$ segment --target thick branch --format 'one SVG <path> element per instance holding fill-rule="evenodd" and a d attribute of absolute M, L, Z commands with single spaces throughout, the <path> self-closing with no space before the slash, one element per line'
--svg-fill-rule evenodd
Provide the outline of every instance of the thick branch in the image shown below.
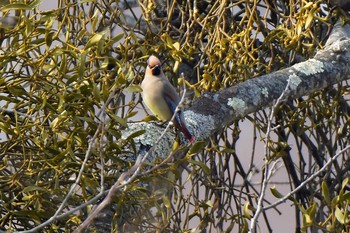
<path fill-rule="evenodd" d="M 213 133 L 225 126 L 230 124 L 233 120 L 241 118 L 249 114 L 260 110 L 272 105 L 284 90 L 290 79 L 290 85 L 284 99 L 296 98 L 308 95 L 314 92 L 348 79 L 350 74 L 350 35 L 350 27 L 347 25 L 343 27 L 337 24 L 334 28 L 325 48 L 317 53 L 314 58 L 305 61 L 288 68 L 252 79 L 239 84 L 216 93 L 204 94 L 199 100 L 194 101 L 194 105 L 186 112 L 188 123 L 192 129 L 197 140 L 204 140 Z"/>
<path fill-rule="evenodd" d="M 290 83 L 288 90 L 284 95 L 285 99 L 292 99 L 307 95 L 348 79 L 350 76 L 350 46 L 350 28 L 348 25 L 342 26 L 338 23 L 334 28 L 330 36 L 324 49 L 320 50 L 315 57 L 304 62 L 299 63 L 291 67 L 252 79 L 215 93 L 204 93 L 198 100 L 194 101 L 193 106 L 188 110 L 184 112 L 187 124 L 197 140 L 206 140 L 210 135 L 228 125 L 233 121 L 272 105 L 279 97 L 285 89 L 289 79 Z M 147 123 L 131 124 L 123 136 L 125 137 L 138 130 L 145 129 L 146 133 L 137 138 L 136 141 L 148 146 L 153 145 L 159 135 L 155 129 L 161 131 L 161 126 L 157 126 Z M 169 132 L 168 142 L 164 144 L 168 148 L 163 148 L 153 157 L 162 158 L 166 157 L 170 150 L 174 136 Z"/>
<path fill-rule="evenodd" d="M 272 105 L 283 94 L 284 100 L 296 98 L 307 95 L 348 79 L 350 76 L 350 42 L 350 27 L 346 25 L 343 27 L 338 24 L 334 28 L 325 48 L 319 51 L 314 58 L 304 62 L 299 63 L 289 68 L 285 69 L 249 80 L 232 87 L 223 90 L 217 93 L 206 93 L 194 102 L 193 106 L 188 110 L 184 112 L 187 124 L 193 134 L 197 140 L 205 140 L 217 131 L 228 125 L 233 121 Z M 142 130 L 146 130 L 145 134 L 135 138 L 135 142 L 140 149 L 157 144 L 150 160 L 161 159 L 165 159 L 170 152 L 175 135 L 169 132 L 166 137 L 160 144 L 156 143 L 161 127 L 153 124 L 142 122 L 144 123 L 130 124 L 129 129 L 124 132 L 123 137 L 127 137 L 136 131 Z"/>

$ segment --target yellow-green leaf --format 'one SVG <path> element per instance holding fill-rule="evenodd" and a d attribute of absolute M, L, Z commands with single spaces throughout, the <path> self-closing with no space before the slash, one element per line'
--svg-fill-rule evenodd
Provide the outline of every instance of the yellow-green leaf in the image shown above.
<path fill-rule="evenodd" d="M 340 210 L 337 206 L 335 210 L 335 215 L 337 219 L 341 224 L 345 224 L 346 222 L 346 217 L 341 210 Z"/>
<path fill-rule="evenodd" d="M 179 65 L 180 64 L 179 61 L 175 61 L 174 67 L 173 68 L 173 72 L 176 73 L 178 71 Z"/>
<path fill-rule="evenodd" d="M 116 115 L 113 114 L 111 115 L 113 119 L 117 121 L 121 126 L 126 127 L 127 127 L 127 123 L 126 120 Z"/>
<path fill-rule="evenodd" d="M 37 0 L 35 1 L 34 1 L 30 4 L 19 3 L 9 4 L 0 8 L 0 11 L 17 10 L 32 10 L 38 6 L 42 0 Z"/>
<path fill-rule="evenodd" d="M 313 20 L 314 16 L 314 12 L 312 11 L 310 11 L 306 19 L 305 24 L 305 29 L 308 29 Z"/>
<path fill-rule="evenodd" d="M 322 191 L 323 197 L 326 203 L 329 203 L 330 199 L 329 194 L 329 190 L 327 185 L 325 181 L 323 179 L 322 184 Z"/>
<path fill-rule="evenodd" d="M 180 43 L 179 42 L 175 42 L 174 44 L 173 42 L 173 47 L 177 50 L 179 51 L 180 49 Z"/>
<path fill-rule="evenodd" d="M 199 166 L 203 171 L 205 174 L 209 175 L 211 173 L 209 167 L 203 163 L 199 161 L 193 160 L 192 160 L 187 161 L 191 164 Z"/>
<path fill-rule="evenodd" d="M 342 189 L 346 188 L 345 187 L 349 182 L 349 178 L 348 177 L 344 179 L 342 183 Z"/>
<path fill-rule="evenodd" d="M 249 219 L 251 218 L 251 209 L 255 209 L 252 207 L 251 206 L 249 202 L 246 202 L 244 205 L 243 212 L 244 216 Z"/>
<path fill-rule="evenodd" d="M 193 155 L 199 153 L 201 151 L 202 151 L 206 144 L 204 141 L 199 141 L 195 143 L 191 146 L 191 147 L 188 153 L 188 155 L 192 156 Z"/>
<path fill-rule="evenodd" d="M 98 33 L 92 36 L 87 43 L 85 47 L 85 51 L 86 50 L 91 47 L 97 44 L 103 37 L 106 32 L 107 31 L 103 31 L 103 32 Z"/>
<path fill-rule="evenodd" d="M 140 85 L 130 85 L 123 90 L 127 91 L 125 92 L 136 93 L 142 92 L 142 87 L 141 89 Z"/>
<path fill-rule="evenodd" d="M 305 223 L 308 227 L 309 226 L 312 224 L 312 218 L 309 216 L 311 215 L 305 214 L 304 213 L 304 217 Z"/>
<path fill-rule="evenodd" d="M 143 130 L 139 130 L 139 131 L 134 132 L 127 137 L 127 141 L 128 140 L 132 138 L 135 138 L 145 133 L 147 131 Z"/>
<path fill-rule="evenodd" d="M 274 186 L 270 188 L 271 193 L 276 197 L 278 198 L 282 198 L 283 196 L 278 190 L 277 192 L 276 186 Z"/>
<path fill-rule="evenodd" d="M 124 37 L 124 33 L 120 33 L 122 34 L 119 34 L 114 37 L 110 39 L 106 45 L 108 47 L 112 46 L 114 44 L 119 41 Z"/>
<path fill-rule="evenodd" d="M 164 206 L 168 209 L 172 208 L 171 207 L 171 203 L 169 199 L 166 195 L 162 195 L 162 199 Z"/>
<path fill-rule="evenodd" d="M 46 193 L 46 189 L 42 188 L 43 187 L 33 186 L 28 186 L 26 187 L 22 190 L 24 193 L 34 191 L 45 191 Z"/>

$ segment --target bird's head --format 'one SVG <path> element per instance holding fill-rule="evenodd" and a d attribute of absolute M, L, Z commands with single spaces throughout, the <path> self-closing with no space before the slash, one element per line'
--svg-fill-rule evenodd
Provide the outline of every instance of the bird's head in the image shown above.
<path fill-rule="evenodd" d="M 161 65 L 162 65 L 160 61 L 156 56 L 152 55 L 151 55 L 148 60 L 147 63 L 147 68 L 151 71 L 152 75 L 157 76 L 161 74 Z"/>

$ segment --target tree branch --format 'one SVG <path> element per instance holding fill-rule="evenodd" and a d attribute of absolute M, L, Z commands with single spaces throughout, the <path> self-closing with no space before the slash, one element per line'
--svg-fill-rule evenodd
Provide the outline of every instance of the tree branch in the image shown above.
<path fill-rule="evenodd" d="M 191 108 L 184 112 L 187 125 L 197 140 L 205 140 L 214 133 L 236 120 L 270 106 L 281 96 L 286 87 L 288 82 L 290 82 L 288 89 L 283 96 L 283 101 L 302 97 L 348 79 L 350 76 L 350 69 L 348 65 L 350 62 L 350 25 L 341 26 L 338 22 L 334 27 L 324 49 L 320 50 L 312 59 L 296 64 L 291 67 L 284 69 L 249 80 L 234 86 L 215 93 L 205 93 L 197 100 L 195 100 Z M 161 127 L 148 123 L 138 123 L 129 125 L 129 129 L 123 133 L 125 138 L 134 132 L 143 129 L 147 130 L 146 134 L 134 139 L 142 144 L 153 145 L 159 134 L 155 130 L 161 131 Z M 158 158 L 161 158 L 169 152 L 174 135 L 169 133 L 169 142 L 158 150 Z"/>
<path fill-rule="evenodd" d="M 350 61 L 350 27 L 338 24 L 334 27 L 330 36 L 324 49 L 320 50 L 315 57 L 304 62 L 299 63 L 289 68 L 281 70 L 246 81 L 237 85 L 223 90 L 217 93 L 206 93 L 196 100 L 191 108 L 184 112 L 187 125 L 197 140 L 205 140 L 214 133 L 235 120 L 270 106 L 282 95 L 281 102 L 307 95 L 348 79 L 350 72 L 348 65 Z M 165 159 L 170 152 L 175 135 L 171 132 L 167 132 L 162 141 L 157 141 L 164 127 L 150 123 L 138 123 L 130 124 L 128 129 L 123 132 L 123 137 L 126 138 L 135 132 L 146 129 L 146 133 L 133 139 L 139 148 L 156 145 L 152 154 L 148 159 L 152 162 L 158 159 Z M 127 157 L 129 161 L 138 157 Z"/>
<path fill-rule="evenodd" d="M 284 101 L 288 99 L 292 99 L 308 95 L 314 92 L 343 81 L 349 79 L 350 71 L 349 67 L 350 59 L 350 26 L 346 25 L 342 27 L 339 23 L 334 27 L 330 36 L 324 49 L 320 50 L 315 57 L 304 62 L 299 63 L 289 68 L 284 69 L 252 79 L 246 81 L 237 85 L 223 90 L 217 93 L 207 93 L 202 95 L 185 114 L 189 126 L 197 140 L 204 140 L 224 126 L 228 125 L 235 120 L 270 106 L 283 92 L 289 80 L 290 86 L 284 96 Z"/>

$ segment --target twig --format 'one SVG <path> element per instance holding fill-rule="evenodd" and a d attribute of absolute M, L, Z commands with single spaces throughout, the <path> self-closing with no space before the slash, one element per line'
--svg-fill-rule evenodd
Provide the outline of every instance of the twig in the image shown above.
<path fill-rule="evenodd" d="M 271 168 L 269 168 L 269 160 L 268 156 L 269 152 L 268 143 L 269 145 L 268 139 L 269 141 L 271 131 L 272 131 L 271 125 L 275 114 L 275 110 L 279 104 L 283 101 L 284 96 L 287 92 L 289 88 L 290 83 L 290 79 L 289 78 L 286 86 L 284 90 L 277 100 L 275 104 L 272 106 L 270 114 L 267 125 L 266 135 L 265 154 L 265 167 L 263 180 L 261 190 L 256 209 L 255 213 L 251 220 L 250 225 L 249 231 L 250 233 L 254 233 L 255 231 L 257 222 L 259 217 L 263 210 L 263 202 L 265 197 L 267 186 L 272 175 L 273 175 L 276 164 L 277 166 L 278 160 L 274 162 Z"/>
<path fill-rule="evenodd" d="M 312 175 L 302 182 L 302 183 L 289 193 L 285 195 L 285 196 L 274 203 L 263 208 L 263 211 L 265 211 L 271 208 L 275 208 L 278 205 L 284 202 L 301 189 L 308 183 L 314 179 L 327 169 L 327 167 L 331 165 L 337 158 L 345 152 L 350 149 L 350 145 L 348 145 L 334 156 L 329 159 L 325 165 L 316 172 L 312 174 Z"/>
<path fill-rule="evenodd" d="M 28 233 L 37 232 L 46 226 L 59 219 L 58 218 L 59 214 L 66 205 L 66 204 L 72 195 L 75 189 L 78 185 L 79 184 L 86 164 L 97 139 L 98 136 L 105 122 L 101 121 L 93 136 L 89 141 L 88 148 L 85 154 L 84 160 L 81 166 L 77 177 L 75 181 L 71 186 L 69 191 L 60 205 L 53 216 L 48 219 L 48 220 L 37 226 L 29 230 L 23 231 L 19 231 L 22 233 Z M 105 111 L 106 107 L 114 95 L 115 95 L 116 89 L 109 95 L 109 96 L 107 100 L 102 107 L 101 111 L 100 109 L 100 113 L 106 112 Z M 79 210 L 84 207 L 82 207 L 78 209 L 77 208 L 73 209 L 75 210 L 74 212 Z M 102 191 L 99 193 L 102 194 Z"/>
<path fill-rule="evenodd" d="M 143 165 L 147 161 L 148 157 L 153 151 L 156 145 L 162 140 L 169 129 L 172 121 L 175 119 L 177 113 L 180 109 L 179 107 L 183 103 L 186 93 L 186 89 L 184 89 L 181 99 L 171 119 L 164 130 L 160 136 L 153 145 L 143 157 L 142 157 L 141 153 L 137 158 L 135 164 L 127 171 L 121 174 L 118 179 L 108 192 L 108 193 L 104 200 L 94 209 L 92 211 L 84 222 L 75 229 L 73 233 L 79 233 L 84 231 L 98 215 L 104 208 L 110 204 L 114 195 L 117 190 L 119 190 L 134 181 L 139 174 Z"/>
<path fill-rule="evenodd" d="M 13 110 L 1 107 L 0 106 L 0 111 L 3 112 L 8 113 L 6 114 L 10 114 L 22 116 L 25 118 L 27 118 L 33 121 L 34 122 L 37 120 L 32 116 L 26 114 L 18 111 L 14 109 Z"/>
<path fill-rule="evenodd" d="M 93 137 L 90 141 L 88 147 L 83 163 L 81 166 L 80 170 L 75 182 L 72 184 L 70 190 L 53 216 L 43 223 L 29 230 L 23 231 L 19 231 L 22 233 L 28 233 L 37 232 L 46 226 L 50 224 L 55 221 L 58 215 L 62 210 L 65 206 L 70 197 L 72 196 L 73 192 L 79 183 L 84 169 L 87 162 L 92 149 L 95 144 L 96 139 L 100 129 L 100 127 L 98 127 Z"/>

